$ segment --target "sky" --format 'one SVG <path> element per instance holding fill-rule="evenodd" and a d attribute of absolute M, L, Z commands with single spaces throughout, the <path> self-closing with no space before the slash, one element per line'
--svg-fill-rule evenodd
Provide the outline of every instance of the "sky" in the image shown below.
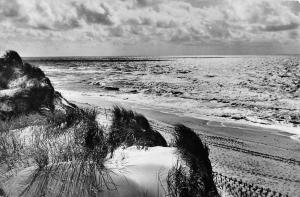
<path fill-rule="evenodd" d="M 265 54 L 300 54 L 300 1 L 274 0 L 0 0 L 0 51 L 15 50 L 23 56 L 107 56 L 130 55 L 160 56 L 176 55 L 246 55 Z"/>

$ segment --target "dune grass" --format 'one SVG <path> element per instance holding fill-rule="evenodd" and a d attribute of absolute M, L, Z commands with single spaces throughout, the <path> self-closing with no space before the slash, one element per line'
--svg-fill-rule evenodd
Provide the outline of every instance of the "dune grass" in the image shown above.
<path fill-rule="evenodd" d="M 217 189 L 214 183 L 213 178 L 212 167 L 209 158 L 209 151 L 208 147 L 204 144 L 202 142 L 198 135 L 191 129 L 183 125 L 180 124 L 175 126 L 175 134 L 174 132 L 175 140 L 175 146 L 178 150 L 178 153 L 181 159 L 185 162 L 185 166 L 179 163 L 170 170 L 167 177 L 169 197 L 215 197 L 219 196 Z"/>
<path fill-rule="evenodd" d="M 8 197 L 5 193 L 3 189 L 1 188 L 3 188 L 0 182 L 0 197 Z"/>
<path fill-rule="evenodd" d="M 110 149 L 111 153 L 118 147 L 122 145 L 129 146 L 135 145 L 143 147 L 147 147 L 160 146 L 166 147 L 167 145 L 166 141 L 159 132 L 154 131 L 150 125 L 148 120 L 142 115 L 118 106 L 114 106 L 112 113 L 112 123 L 108 137 L 108 144 L 110 145 Z"/>
<path fill-rule="evenodd" d="M 13 67 L 16 66 L 22 65 L 23 63 L 23 62 L 21 58 L 16 51 L 7 51 L 4 55 L 2 60 L 0 64 L 0 89 L 7 89 L 8 82 L 14 74 L 15 72 Z"/>
<path fill-rule="evenodd" d="M 49 118 L 44 117 L 44 122 L 34 122 L 34 116 L 29 116 L 23 115 L 16 118 L 15 120 L 1 121 L 0 144 L 0 169 L 2 169 L 0 173 L 0 182 L 7 179 L 12 175 L 13 171 L 20 171 L 26 167 L 35 166 L 37 170 L 35 175 L 30 177 L 28 181 L 30 183 L 23 192 L 22 196 L 40 196 L 43 192 L 47 192 L 49 185 L 40 185 L 36 187 L 38 183 L 35 181 L 41 181 L 41 179 L 45 179 L 49 180 L 53 174 L 53 170 L 59 170 L 52 167 L 54 166 L 65 166 L 59 168 L 62 174 L 66 173 L 60 177 L 61 186 L 58 189 L 63 191 L 62 194 L 75 187 L 72 181 L 72 177 L 66 177 L 69 172 L 77 173 L 77 177 L 76 182 L 78 187 L 83 185 L 81 184 L 90 185 L 87 187 L 92 189 L 92 184 L 97 184 L 89 181 L 88 177 L 92 177 L 95 175 L 100 176 L 103 184 L 106 181 L 108 185 L 113 185 L 107 173 L 103 174 L 106 170 L 103 164 L 106 157 L 108 148 L 103 133 L 96 120 L 97 110 L 93 109 L 77 109 L 65 117 L 60 114 L 55 114 Z M 25 138 L 30 139 L 29 142 L 24 142 L 17 137 L 11 129 L 22 128 L 35 125 L 42 125 L 41 129 L 37 128 Z M 85 192 L 93 192 L 88 190 Z M 98 187 L 94 186 L 94 189 Z"/>
<path fill-rule="evenodd" d="M 22 114 L 17 116 L 13 116 L 5 120 L 0 120 L 0 133 L 2 132 L 6 132 L 6 131 L 24 128 L 28 126 L 36 126 L 43 125 L 47 124 L 47 121 L 43 115 L 39 113 L 33 113 L 29 114 Z"/>
<path fill-rule="evenodd" d="M 212 169 L 211 164 L 209 158 L 209 147 L 202 143 L 202 142 L 199 136 L 191 129 L 183 125 L 179 124 L 174 127 L 175 133 L 175 145 L 178 149 L 179 152 L 181 156 L 187 163 L 192 169 L 197 170 L 197 165 L 198 167 L 201 163 L 205 166 L 208 171 L 208 173 L 212 174 Z"/>
<path fill-rule="evenodd" d="M 4 62 L 7 64 L 12 65 L 19 64 L 17 65 L 22 65 L 23 63 L 22 59 L 16 51 L 10 50 L 8 52 L 7 50 L 3 56 Z"/>
<path fill-rule="evenodd" d="M 18 53 L 14 51 L 7 51 L 5 55 L 1 58 L 0 65 L 0 90 L 6 90 L 4 95 L 1 96 L 0 101 L 2 108 L 0 112 L 0 119 L 7 119 L 22 115 L 22 113 L 29 113 L 38 111 L 42 108 L 45 107 L 53 109 L 54 89 L 49 79 L 45 75 L 43 71 L 39 68 L 32 65 L 28 63 L 24 63 Z"/>
<path fill-rule="evenodd" d="M 0 170 L 0 184 L 11 176 L 16 176 L 15 172 L 21 172 L 31 166 L 36 167 L 26 181 L 29 184 L 18 194 L 23 197 L 36 196 L 42 196 L 49 194 L 56 196 L 94 196 L 101 193 L 104 189 L 112 190 L 117 189 L 110 176 L 110 171 L 103 166 L 109 152 L 113 153 L 116 148 L 122 145 L 129 146 L 135 145 L 140 146 L 168 146 L 165 140 L 158 132 L 154 131 L 146 118 L 142 115 L 120 107 L 114 106 L 112 113 L 112 124 L 110 128 L 110 132 L 106 135 L 96 121 L 98 110 L 89 108 L 84 109 L 76 108 L 65 115 L 60 113 L 53 114 L 44 118 L 42 114 L 23 115 L 10 120 L 0 122 Z M 174 143 L 178 150 L 178 155 L 187 164 L 183 165 L 179 163 L 170 170 L 167 177 L 168 191 L 170 197 L 206 197 L 219 196 L 213 181 L 211 164 L 208 157 L 209 153 L 208 147 L 204 144 L 194 131 L 183 125 L 176 125 L 174 134 L 175 138 Z M 29 142 L 24 142 L 17 137 L 11 130 L 24 128 L 33 125 L 37 125 L 36 129 L 28 136 Z"/>
<path fill-rule="evenodd" d="M 7 89 L 8 87 L 8 82 L 10 78 L 11 78 L 14 72 L 14 69 L 11 67 L 7 67 L 2 64 L 2 66 L 0 63 L 0 89 Z"/>
<path fill-rule="evenodd" d="M 43 71 L 39 68 L 32 65 L 28 63 L 24 63 L 23 68 L 24 74 L 31 78 L 41 78 L 45 77 L 45 75 Z"/>

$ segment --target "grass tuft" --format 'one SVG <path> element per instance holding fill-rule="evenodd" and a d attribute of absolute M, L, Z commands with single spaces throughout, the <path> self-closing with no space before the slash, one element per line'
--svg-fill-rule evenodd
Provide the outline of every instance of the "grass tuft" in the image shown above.
<path fill-rule="evenodd" d="M 191 129 L 181 124 L 179 124 L 175 126 L 175 145 L 178 149 L 182 157 L 188 164 L 188 165 L 194 169 L 197 169 L 198 164 L 203 164 L 211 175 L 212 169 L 211 164 L 209 158 L 209 148 L 204 144 L 202 142 L 198 135 Z"/>
<path fill-rule="evenodd" d="M 11 130 L 19 129 L 24 128 L 30 126 L 38 126 L 47 124 L 47 121 L 45 117 L 39 113 L 32 113 L 30 114 L 21 114 L 17 116 L 13 116 L 5 120 L 6 119 L 2 120 L 0 118 L 0 133 L 3 132 Z"/>
<path fill-rule="evenodd" d="M 0 186 L 0 197 L 6 197 L 6 195 L 4 191 L 1 187 L 1 183 Z"/>
<path fill-rule="evenodd" d="M 190 186 L 191 184 L 189 179 L 189 175 L 186 169 L 181 165 L 177 162 L 176 166 L 172 167 L 167 176 L 168 194 L 167 196 L 170 197 L 194 197 L 194 193 L 196 192 L 191 192 L 192 188 Z"/>
<path fill-rule="evenodd" d="M 178 164 L 169 171 L 167 179 L 168 186 L 169 196 L 174 197 L 212 197 L 219 196 L 218 192 L 213 180 L 213 176 L 211 163 L 209 159 L 209 151 L 208 147 L 204 144 L 202 142 L 198 135 L 191 129 L 183 125 L 179 124 L 175 126 L 175 146 L 177 147 L 179 155 L 186 164 L 186 166 L 182 166 L 181 164 Z"/>
<path fill-rule="evenodd" d="M 108 136 L 108 143 L 110 146 L 111 153 L 118 147 L 122 145 L 129 146 L 135 145 L 145 147 L 162 146 L 166 147 L 167 143 L 166 141 L 159 132 L 153 130 L 148 121 L 143 115 L 136 113 L 131 110 L 128 110 L 122 107 L 114 106 L 113 111 L 112 110 L 113 116 L 112 121 L 111 130 Z"/>

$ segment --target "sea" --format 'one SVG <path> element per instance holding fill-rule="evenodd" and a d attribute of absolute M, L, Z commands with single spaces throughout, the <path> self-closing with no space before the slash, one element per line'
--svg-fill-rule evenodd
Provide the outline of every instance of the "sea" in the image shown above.
<path fill-rule="evenodd" d="M 137 103 L 151 107 L 169 109 L 187 115 L 198 117 L 217 118 L 226 120 L 241 121 L 265 125 L 279 125 L 297 129 L 300 124 L 300 57 L 296 55 L 275 55 L 273 56 L 191 56 L 135 57 L 131 56 L 113 57 L 26 57 L 26 61 L 42 69 L 50 79 L 56 90 L 63 92 L 71 91 L 83 94 L 92 93 L 107 99 L 113 99 L 121 103 L 126 102 Z"/>

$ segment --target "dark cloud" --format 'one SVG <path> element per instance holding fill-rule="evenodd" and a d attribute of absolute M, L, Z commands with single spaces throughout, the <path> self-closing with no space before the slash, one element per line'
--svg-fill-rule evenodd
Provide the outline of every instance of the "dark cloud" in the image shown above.
<path fill-rule="evenodd" d="M 133 26 L 135 26 L 140 25 L 140 21 L 136 18 L 131 18 L 127 20 L 126 23 L 127 24 Z"/>
<path fill-rule="evenodd" d="M 32 27 L 39 30 L 51 30 L 52 28 L 46 24 L 38 24 L 35 26 Z"/>
<path fill-rule="evenodd" d="M 58 30 L 66 30 L 73 29 L 81 27 L 81 25 L 78 20 L 77 18 L 70 18 L 64 21 L 58 21 L 54 23 L 54 28 Z"/>
<path fill-rule="evenodd" d="M 109 26 L 114 24 L 114 23 L 111 17 L 111 14 L 108 8 L 102 4 L 100 5 L 101 7 L 104 11 L 104 13 L 102 13 L 96 10 L 93 10 L 87 7 L 83 4 L 78 4 L 74 3 L 73 5 L 75 6 L 78 16 L 78 17 L 83 19 L 89 24 L 100 24 L 107 25 Z"/>
<path fill-rule="evenodd" d="M 151 18 L 147 17 L 142 16 L 144 17 L 131 18 L 125 21 L 126 24 L 133 26 L 141 26 L 139 25 L 149 26 L 154 24 L 154 22 Z"/>
<path fill-rule="evenodd" d="M 282 3 L 284 4 L 282 5 L 284 5 L 290 8 L 293 13 L 295 14 L 299 14 L 300 12 L 300 2 L 298 1 L 286 1 Z"/>
<path fill-rule="evenodd" d="M 192 40 L 192 36 L 190 35 L 188 31 L 180 29 L 179 29 L 175 32 L 176 33 L 172 35 L 170 39 L 170 41 L 175 43 L 190 42 Z"/>
<path fill-rule="evenodd" d="M 160 28 L 172 28 L 177 26 L 176 22 L 175 22 L 172 20 L 168 21 L 160 20 L 161 21 L 157 21 L 156 26 Z"/>
<path fill-rule="evenodd" d="M 137 0 L 137 3 L 138 5 L 143 7 L 144 6 L 150 5 L 149 4 L 147 0 Z"/>
<path fill-rule="evenodd" d="M 224 1 L 221 0 L 184 0 L 185 2 L 190 3 L 193 7 L 204 8 L 212 7 L 220 4 Z"/>
<path fill-rule="evenodd" d="M 152 25 L 153 24 L 153 20 L 151 18 L 147 17 L 140 17 L 141 25 Z"/>
<path fill-rule="evenodd" d="M 298 28 L 299 26 L 299 24 L 297 23 L 289 23 L 291 24 L 277 25 L 272 25 L 266 26 L 262 28 L 260 28 L 260 30 L 270 32 L 284 31 L 289 30 L 293 30 Z"/>
<path fill-rule="evenodd" d="M 136 0 L 138 6 L 141 7 L 153 6 L 158 4 L 162 1 L 160 0 Z"/>
<path fill-rule="evenodd" d="M 77 18 L 73 17 L 67 17 L 66 16 L 59 18 L 60 17 L 55 18 L 55 20 L 48 23 L 44 23 L 38 22 L 30 26 L 33 27 L 34 29 L 43 30 L 50 30 L 61 31 L 73 29 L 77 28 L 81 26 Z M 35 7 L 39 14 L 43 17 L 49 17 L 49 13 L 48 12 L 47 7 L 40 5 L 42 4 L 37 3 Z"/>
<path fill-rule="evenodd" d="M 16 0 L 4 1 L 6 0 L 0 0 L 0 7 L 4 8 L 6 9 L 0 9 L 0 15 L 2 19 L 2 17 L 13 18 L 18 17 L 20 14 L 20 6 Z"/>
<path fill-rule="evenodd" d="M 290 32 L 289 33 L 289 38 L 294 40 L 299 38 L 299 33 L 296 31 L 292 31 Z"/>
<path fill-rule="evenodd" d="M 112 28 L 110 30 L 110 35 L 116 37 L 122 37 L 124 33 L 124 29 L 120 26 Z"/>
<path fill-rule="evenodd" d="M 130 28 L 130 32 L 135 35 L 139 35 L 142 34 L 142 31 L 140 27 L 138 26 L 131 26 Z"/>
<path fill-rule="evenodd" d="M 15 0 L 5 1 L 7 0 L 0 0 L 0 21 L 9 20 L 14 21 L 17 23 L 22 25 L 22 23 L 24 24 L 28 22 L 28 16 L 24 16 L 21 12 L 21 7 L 19 3 Z"/>

